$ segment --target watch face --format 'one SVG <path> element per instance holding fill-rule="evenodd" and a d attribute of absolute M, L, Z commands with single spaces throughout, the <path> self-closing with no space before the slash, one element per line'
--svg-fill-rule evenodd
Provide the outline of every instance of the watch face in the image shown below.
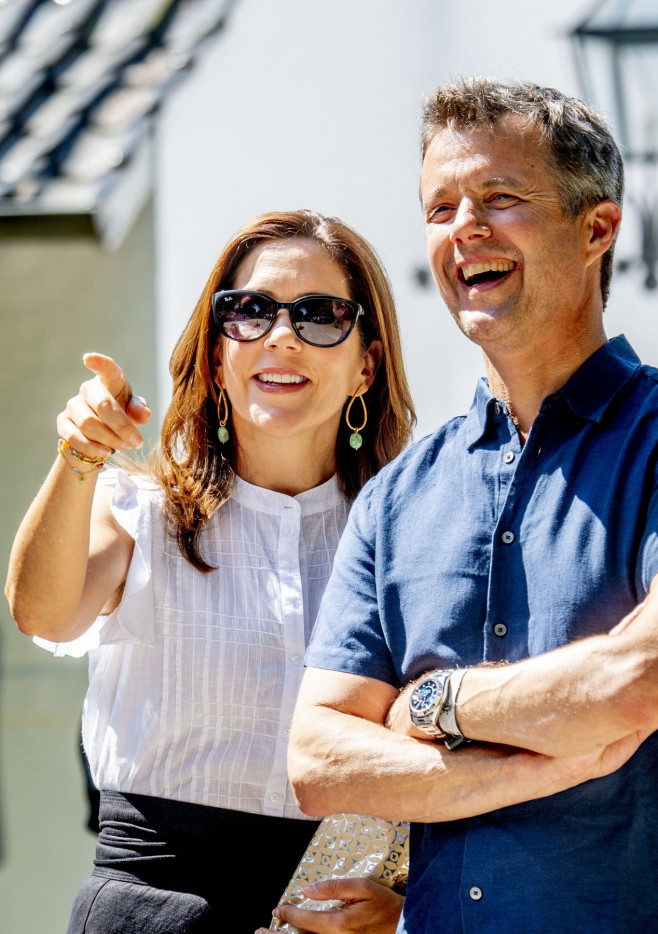
<path fill-rule="evenodd" d="M 413 712 L 417 715 L 422 716 L 434 707 L 438 700 L 441 688 L 438 682 L 432 678 L 428 678 L 419 684 L 414 691 L 410 701 L 410 706 Z"/>

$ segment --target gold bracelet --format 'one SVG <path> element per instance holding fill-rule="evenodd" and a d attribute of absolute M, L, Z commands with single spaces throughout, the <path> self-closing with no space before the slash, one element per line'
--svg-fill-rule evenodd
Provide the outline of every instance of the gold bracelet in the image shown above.
<path fill-rule="evenodd" d="M 58 452 L 63 455 L 69 454 L 83 463 L 89 464 L 99 471 L 103 469 L 106 463 L 109 458 L 92 458 L 72 448 L 66 440 L 59 438 L 57 448 Z M 86 475 L 94 471 L 87 471 L 83 473 L 79 468 L 72 466 L 72 471 L 78 478 L 80 483 L 84 482 Z"/>
<path fill-rule="evenodd" d="M 96 466 L 99 464 L 104 464 L 108 458 L 92 458 L 72 448 L 68 442 L 60 438 L 58 442 L 58 451 L 61 453 L 68 453 L 82 462 Z"/>

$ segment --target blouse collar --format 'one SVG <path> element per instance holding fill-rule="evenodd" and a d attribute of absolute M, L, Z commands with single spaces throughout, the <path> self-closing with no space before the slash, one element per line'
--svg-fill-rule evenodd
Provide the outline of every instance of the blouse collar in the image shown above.
<path fill-rule="evenodd" d="M 230 499 L 250 508 L 275 515 L 279 515 L 285 510 L 293 508 L 300 511 L 302 516 L 326 511 L 338 505 L 345 503 L 346 499 L 339 489 L 336 475 L 318 486 L 293 496 L 256 486 L 244 480 L 236 475 L 235 482 Z"/>

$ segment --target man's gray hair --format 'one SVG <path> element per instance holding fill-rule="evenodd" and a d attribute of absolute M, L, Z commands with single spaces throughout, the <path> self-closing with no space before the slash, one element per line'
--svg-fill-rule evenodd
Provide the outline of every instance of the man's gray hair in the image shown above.
<path fill-rule="evenodd" d="M 565 216 L 572 219 L 602 200 L 610 199 L 622 205 L 624 190 L 624 171 L 622 157 L 608 125 L 596 110 L 579 99 L 568 97 L 555 89 L 526 82 L 506 82 L 484 76 L 473 76 L 456 79 L 439 87 L 425 99 L 422 114 L 422 157 L 437 132 L 445 128 L 462 130 L 487 125 L 493 128 L 499 118 L 507 114 L 515 114 L 527 119 L 528 124 L 537 128 L 541 140 L 546 144 L 547 168 L 557 186 Z M 601 274 L 601 288 L 604 306 L 608 298 L 613 268 L 614 241 L 602 259 Z"/>

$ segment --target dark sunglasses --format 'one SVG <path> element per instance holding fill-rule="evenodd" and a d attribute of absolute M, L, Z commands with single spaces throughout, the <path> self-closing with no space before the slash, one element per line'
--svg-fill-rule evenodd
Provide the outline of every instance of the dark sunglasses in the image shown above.
<path fill-rule="evenodd" d="M 214 294 L 212 300 L 213 319 L 217 328 L 229 339 L 246 342 L 258 340 L 268 333 L 273 325 L 280 309 L 288 310 L 293 330 L 300 339 L 309 345 L 321 347 L 335 346 L 343 342 L 351 333 L 358 319 L 363 313 L 363 309 L 357 302 L 325 295 L 307 295 L 289 303 L 280 302 L 261 292 L 242 290 L 224 290 Z"/>

